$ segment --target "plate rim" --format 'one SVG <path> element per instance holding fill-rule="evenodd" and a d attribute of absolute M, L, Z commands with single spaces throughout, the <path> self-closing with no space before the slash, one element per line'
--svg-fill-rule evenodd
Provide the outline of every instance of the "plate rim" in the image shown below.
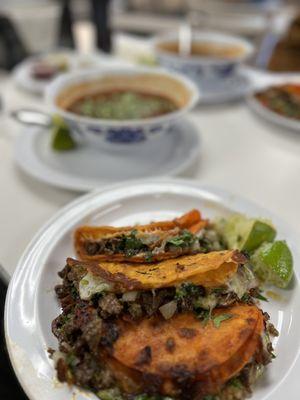
<path fill-rule="evenodd" d="M 38 396 L 33 389 L 26 385 L 26 381 L 17 367 L 14 352 L 13 344 L 10 340 L 9 332 L 10 328 L 10 318 L 9 320 L 12 294 L 19 274 L 22 273 L 22 266 L 30 255 L 31 251 L 38 245 L 41 235 L 49 234 L 49 229 L 51 232 L 51 226 L 57 222 L 64 216 L 81 205 L 81 206 L 103 194 L 126 188 L 128 190 L 129 184 L 133 187 L 147 185 L 170 185 L 170 187 L 190 188 L 209 195 L 209 197 L 221 200 L 224 205 L 234 208 L 237 202 L 240 208 L 248 207 L 253 208 L 276 221 L 276 224 L 280 224 L 283 230 L 289 230 L 289 243 L 292 248 L 293 253 L 299 257 L 300 253 L 299 247 L 296 246 L 297 240 L 297 232 L 293 229 L 281 218 L 252 201 L 246 199 L 242 196 L 231 193 L 223 189 L 201 183 L 195 180 L 190 179 L 168 178 L 143 179 L 124 181 L 126 182 L 112 184 L 86 194 L 70 202 L 54 214 L 37 232 L 30 241 L 25 250 L 20 258 L 8 288 L 5 305 L 4 323 L 6 344 L 11 363 L 15 373 L 24 391 L 31 400 L 38 400 Z M 298 349 L 296 358 L 286 371 L 283 379 L 286 379 L 294 368 L 300 369 L 300 349 Z M 298 267 L 294 271 L 299 285 L 300 268 Z M 268 399 L 272 394 L 280 385 L 275 385 L 267 396 Z"/>
<path fill-rule="evenodd" d="M 72 182 L 67 176 L 63 174 L 58 179 L 58 172 L 42 162 L 38 157 L 35 150 L 33 148 L 39 134 L 46 134 L 45 128 L 31 126 L 23 129 L 16 138 L 14 145 L 14 160 L 19 168 L 30 177 L 44 184 L 68 190 L 79 192 L 86 192 L 97 189 L 102 185 L 106 185 L 110 182 L 103 180 L 103 181 L 92 179 L 85 183 L 83 178 L 72 177 Z M 184 173 L 193 165 L 194 165 L 201 156 L 202 143 L 201 132 L 197 125 L 191 118 L 187 117 L 176 123 L 175 125 L 182 125 L 183 129 L 181 129 L 179 133 L 184 141 L 190 141 L 190 147 L 185 157 L 182 162 L 172 167 L 167 172 L 161 171 L 156 174 L 147 176 L 142 178 L 131 178 L 130 180 L 155 178 L 160 176 L 163 177 L 173 177 Z M 37 165 L 43 166 L 44 170 L 50 171 L 50 174 L 42 174 L 39 168 L 32 168 L 32 162 Z M 24 149 L 31 154 L 33 161 L 28 164 L 28 158 L 24 157 Z M 114 155 L 117 157 L 119 152 L 117 150 Z M 126 148 L 123 150 L 127 151 L 131 149 Z M 187 135 L 191 136 L 187 140 Z M 113 184 L 118 183 L 113 181 Z M 54 171 L 54 177 L 52 174 Z"/>
<path fill-rule="evenodd" d="M 262 89 L 257 89 L 249 93 L 246 97 L 246 102 L 251 111 L 252 111 L 264 120 L 269 122 L 278 127 L 282 127 L 286 128 L 295 132 L 300 132 L 300 122 L 295 119 L 284 116 L 279 114 L 265 106 L 258 100 L 257 100 L 255 96 L 257 92 Z M 289 79 L 279 75 L 279 79 L 286 79 L 283 81 L 274 81 L 273 85 L 267 85 L 263 90 L 269 87 L 278 85 L 280 82 L 282 83 L 285 81 L 287 84 L 289 81 Z M 293 76 L 291 76 L 290 81 L 294 77 L 295 80 L 300 79 L 300 74 L 296 74 Z"/>
<path fill-rule="evenodd" d="M 24 60 L 24 61 L 20 63 L 13 69 L 12 74 L 12 78 L 14 82 L 19 89 L 23 90 L 28 93 L 33 95 L 42 96 L 44 92 L 46 87 L 49 82 L 41 81 L 33 81 L 32 79 L 26 83 L 25 83 L 23 78 L 25 77 L 29 69 L 30 65 L 29 60 Z M 33 85 L 30 84 L 33 82 Z"/>

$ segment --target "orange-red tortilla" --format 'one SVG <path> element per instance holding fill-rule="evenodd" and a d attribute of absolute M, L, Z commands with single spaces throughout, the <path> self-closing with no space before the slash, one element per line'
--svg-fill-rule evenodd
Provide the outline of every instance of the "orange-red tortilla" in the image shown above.
<path fill-rule="evenodd" d="M 103 254 L 89 255 L 86 250 L 86 242 L 96 242 L 103 239 L 112 238 L 123 234 L 127 234 L 134 230 L 140 233 L 147 233 L 157 235 L 161 241 L 166 237 L 173 233 L 174 234 L 180 230 L 185 229 L 189 230 L 193 233 L 197 232 L 208 224 L 208 220 L 202 220 L 201 213 L 197 210 L 192 210 L 181 216 L 171 221 L 154 222 L 146 225 L 141 225 L 121 227 L 101 226 L 81 226 L 76 229 L 74 236 L 74 245 L 78 258 L 82 260 L 97 261 L 118 261 L 141 262 L 145 261 L 145 255 L 139 255 L 139 254 L 129 257 L 122 253 L 112 254 Z M 153 262 L 174 257 L 176 257 L 184 252 L 181 248 L 177 251 L 154 254 L 151 258 Z"/>
<path fill-rule="evenodd" d="M 172 394 L 176 385 L 176 377 L 184 376 L 192 382 L 199 382 L 199 389 L 207 393 L 212 392 L 225 383 L 231 378 L 239 373 L 246 364 L 250 362 L 254 355 L 261 350 L 262 341 L 261 336 L 264 329 L 264 322 L 262 313 L 256 306 L 242 305 L 237 305 L 224 309 L 214 309 L 213 318 L 224 313 L 232 317 L 224 321 L 217 328 L 211 320 L 206 326 L 191 313 L 179 314 L 169 320 L 165 320 L 161 317 L 157 316 L 134 323 L 119 321 L 119 328 L 120 334 L 118 340 L 114 343 L 112 355 L 116 364 L 123 366 L 123 372 L 130 371 L 136 371 L 131 373 L 133 380 L 137 370 L 143 376 L 159 377 L 163 385 L 160 390 L 165 394 Z"/>
<path fill-rule="evenodd" d="M 234 275 L 237 271 L 239 265 L 245 263 L 246 259 L 242 254 L 235 250 L 223 250 L 225 251 L 212 252 L 205 254 L 197 254 L 189 256 L 183 256 L 176 259 L 170 259 L 154 264 L 134 264 L 110 262 L 91 263 L 69 259 L 67 261 L 70 266 L 83 265 L 90 272 L 94 275 L 101 277 L 103 280 L 111 283 L 115 292 L 123 292 L 133 290 L 150 290 L 159 288 L 176 286 L 184 282 L 188 282 L 207 287 L 219 287 L 226 284 Z"/>

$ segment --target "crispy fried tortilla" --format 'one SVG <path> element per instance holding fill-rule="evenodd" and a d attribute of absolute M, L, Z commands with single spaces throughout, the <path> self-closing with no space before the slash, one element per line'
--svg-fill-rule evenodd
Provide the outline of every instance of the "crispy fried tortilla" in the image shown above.
<path fill-rule="evenodd" d="M 79 261 L 68 259 L 67 263 L 72 267 L 83 265 L 91 273 L 112 284 L 112 291 L 119 292 L 123 292 L 133 290 L 148 290 L 175 286 L 184 282 L 188 282 L 203 286 L 208 288 L 219 287 L 227 283 L 230 279 L 237 271 L 239 265 L 244 264 L 247 260 L 242 254 L 235 250 L 227 250 L 225 251 L 213 252 L 205 254 L 197 254 L 189 256 L 183 256 L 176 259 L 165 260 L 155 264 L 135 264 L 108 262 L 95 263 Z"/>
<path fill-rule="evenodd" d="M 108 240 L 114 241 L 123 236 L 130 235 L 131 232 L 136 231 L 138 237 L 141 239 L 151 236 L 156 246 L 161 245 L 169 236 L 174 237 L 184 230 L 188 230 L 192 233 L 196 233 L 208 224 L 208 220 L 203 220 L 198 210 L 192 210 L 182 216 L 171 221 L 154 222 L 146 225 L 141 225 L 122 227 L 100 226 L 81 226 L 75 231 L 74 238 L 74 245 L 78 258 L 82 260 L 99 261 L 115 261 L 144 262 L 147 258 L 147 254 L 141 250 L 138 254 L 130 255 L 120 251 L 104 251 L 103 243 L 107 243 Z M 179 248 L 171 252 L 160 252 L 151 256 L 151 261 L 158 261 L 166 259 L 190 252 L 190 249 L 187 248 L 183 250 Z"/>
<path fill-rule="evenodd" d="M 212 320 L 205 325 L 198 320 L 192 313 L 180 314 L 167 321 L 159 317 L 154 317 L 133 323 L 119 321 L 119 337 L 113 346 L 112 355 L 116 369 L 124 372 L 118 376 L 122 380 L 127 372 L 136 383 L 136 373 L 140 372 L 139 385 L 146 379 L 151 379 L 161 384 L 160 391 L 171 396 L 174 392 L 177 384 L 184 381 L 199 382 L 197 391 L 202 390 L 206 393 L 215 390 L 241 371 L 244 367 L 260 349 L 261 343 L 261 338 L 264 328 L 262 312 L 255 306 L 243 305 L 237 305 L 226 309 L 215 309 L 212 316 Z M 224 313 L 231 316 L 217 327 L 213 323 L 214 318 Z"/>

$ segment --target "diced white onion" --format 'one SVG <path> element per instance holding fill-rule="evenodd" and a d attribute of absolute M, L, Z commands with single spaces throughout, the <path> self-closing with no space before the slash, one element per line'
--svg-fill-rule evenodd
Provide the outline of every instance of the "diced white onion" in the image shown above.
<path fill-rule="evenodd" d="M 159 308 L 159 310 L 165 319 L 170 319 L 175 313 L 177 309 L 177 302 L 173 300 L 168 303 L 165 304 Z"/>
<path fill-rule="evenodd" d="M 138 295 L 138 291 L 128 291 L 130 292 L 125 292 L 122 296 L 122 300 L 128 302 L 133 302 L 137 299 Z"/>

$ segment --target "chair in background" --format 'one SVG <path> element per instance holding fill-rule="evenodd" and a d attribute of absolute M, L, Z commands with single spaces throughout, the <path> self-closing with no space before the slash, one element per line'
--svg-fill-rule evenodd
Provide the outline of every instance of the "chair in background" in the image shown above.
<path fill-rule="evenodd" d="M 24 44 L 16 28 L 10 19 L 4 15 L 0 15 L 0 68 L 7 70 L 11 70 L 14 66 L 23 60 L 28 54 Z"/>

